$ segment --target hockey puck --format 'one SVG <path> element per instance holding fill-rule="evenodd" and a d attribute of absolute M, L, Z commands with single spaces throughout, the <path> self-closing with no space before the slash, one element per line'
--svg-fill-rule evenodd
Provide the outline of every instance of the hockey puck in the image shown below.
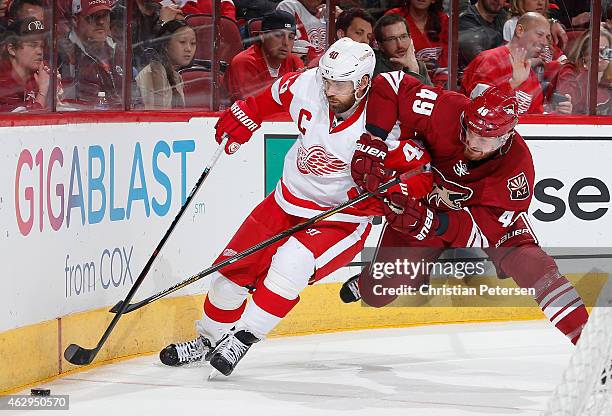
<path fill-rule="evenodd" d="M 34 396 L 48 396 L 51 394 L 51 390 L 49 389 L 31 389 L 31 395 Z"/>

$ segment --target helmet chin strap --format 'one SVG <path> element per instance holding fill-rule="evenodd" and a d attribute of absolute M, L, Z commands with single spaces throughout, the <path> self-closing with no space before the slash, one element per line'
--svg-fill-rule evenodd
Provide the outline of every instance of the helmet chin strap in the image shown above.
<path fill-rule="evenodd" d="M 360 81 L 357 81 L 354 86 L 354 96 L 356 101 L 356 105 L 358 105 L 361 100 L 365 97 L 369 91 L 371 85 L 371 81 L 369 79 L 365 90 L 364 91 L 363 95 L 360 97 L 357 96 L 358 91 L 356 90 L 358 89 L 360 85 Z"/>
<path fill-rule="evenodd" d="M 353 93 L 354 99 L 355 97 L 355 102 L 351 107 L 350 109 L 340 114 L 336 115 L 339 116 L 344 120 L 351 116 L 359 105 L 362 100 L 366 97 L 370 87 L 370 83 L 369 82 L 362 96 L 360 97 L 357 96 L 357 87 L 358 89 L 359 85 L 358 83 L 357 85 L 354 92 Z"/>

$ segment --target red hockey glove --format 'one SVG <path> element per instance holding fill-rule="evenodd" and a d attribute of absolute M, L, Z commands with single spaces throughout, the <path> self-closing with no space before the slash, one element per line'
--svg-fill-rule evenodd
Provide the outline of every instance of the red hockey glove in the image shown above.
<path fill-rule="evenodd" d="M 384 215 L 384 202 L 380 199 L 374 196 L 373 196 L 351 206 L 360 211 L 363 215 L 374 216 L 380 216 Z M 357 188 L 353 187 L 347 193 L 348 199 L 353 199 L 359 195 Z"/>
<path fill-rule="evenodd" d="M 363 133 L 357 142 L 357 147 L 354 153 L 351 164 L 351 174 L 355 183 L 363 189 L 373 192 L 383 183 L 390 179 L 391 175 L 384 169 L 384 161 L 388 152 L 388 148 L 385 142 L 378 138 L 373 138 L 369 133 Z"/>
<path fill-rule="evenodd" d="M 216 131 L 215 138 L 217 143 L 221 143 L 224 134 L 228 134 L 229 138 L 225 148 L 226 154 L 232 154 L 236 152 L 240 146 L 248 141 L 256 130 L 260 128 L 261 123 L 261 119 L 258 114 L 258 108 L 254 97 L 250 97 L 246 100 L 241 100 L 234 102 L 230 108 L 224 111 L 215 126 Z"/>
<path fill-rule="evenodd" d="M 412 236 L 418 240 L 423 240 L 434 234 L 439 222 L 436 214 L 434 210 L 426 206 L 415 198 L 398 193 L 394 193 L 387 197 L 387 202 L 384 206 L 384 214 L 390 226 L 398 231 Z"/>
<path fill-rule="evenodd" d="M 385 191 L 387 196 L 396 193 L 400 193 L 404 195 L 409 195 L 417 199 L 423 198 L 431 192 L 433 187 L 433 174 L 429 165 L 423 166 L 424 172 L 412 176 L 389 188 Z"/>

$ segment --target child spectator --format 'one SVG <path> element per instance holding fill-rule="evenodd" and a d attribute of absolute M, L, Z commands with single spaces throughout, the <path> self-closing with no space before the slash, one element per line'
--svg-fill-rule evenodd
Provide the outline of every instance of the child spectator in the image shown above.
<path fill-rule="evenodd" d="M 4 40 L 2 54 L 0 58 L 0 112 L 17 112 L 35 110 L 43 110 L 48 108 L 48 99 L 50 78 L 49 69 L 44 62 L 44 47 L 46 31 L 43 22 L 33 17 L 13 22 L 7 29 Z"/>
<path fill-rule="evenodd" d="M 185 102 L 183 90 L 183 81 L 177 69 L 190 65 L 195 55 L 196 49 L 196 38 L 195 31 L 183 20 L 175 20 L 166 23 L 162 26 L 155 40 L 155 46 L 156 52 L 150 64 L 143 68 L 136 77 L 137 82 L 145 109 L 162 109 L 181 108 L 185 107 Z"/>
<path fill-rule="evenodd" d="M 291 53 L 296 35 L 296 22 L 292 14 L 278 9 L 271 14 L 264 16 L 262 23 L 262 30 L 259 36 L 259 41 L 233 58 L 224 79 L 227 90 L 233 100 L 245 99 L 262 91 L 270 85 L 278 78 L 290 72 L 294 72 L 303 68 L 303 64 L 299 57 Z"/>
<path fill-rule="evenodd" d="M 558 77 L 556 92 L 562 94 L 567 94 L 572 97 L 573 109 L 573 114 L 587 114 L 588 110 L 587 94 L 588 88 L 588 68 L 590 64 L 590 42 L 591 34 L 587 30 L 578 40 L 574 48 L 569 54 L 568 63 L 563 66 Z M 597 114 L 602 115 L 611 115 L 611 93 L 610 86 L 612 79 L 610 72 L 610 61 L 612 58 L 612 34 L 603 28 L 600 33 L 598 76 L 599 84 L 597 90 Z"/>

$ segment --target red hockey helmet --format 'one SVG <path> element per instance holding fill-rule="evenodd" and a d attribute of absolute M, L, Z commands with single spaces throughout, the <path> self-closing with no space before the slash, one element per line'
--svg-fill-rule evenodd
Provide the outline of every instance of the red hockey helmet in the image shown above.
<path fill-rule="evenodd" d="M 518 104 L 516 98 L 505 93 L 495 87 L 489 87 L 480 95 L 474 97 L 463 113 L 463 126 L 479 136 L 486 137 L 498 137 L 506 135 L 513 131 L 518 122 Z M 478 85 L 475 90 L 482 89 L 483 85 Z"/>

